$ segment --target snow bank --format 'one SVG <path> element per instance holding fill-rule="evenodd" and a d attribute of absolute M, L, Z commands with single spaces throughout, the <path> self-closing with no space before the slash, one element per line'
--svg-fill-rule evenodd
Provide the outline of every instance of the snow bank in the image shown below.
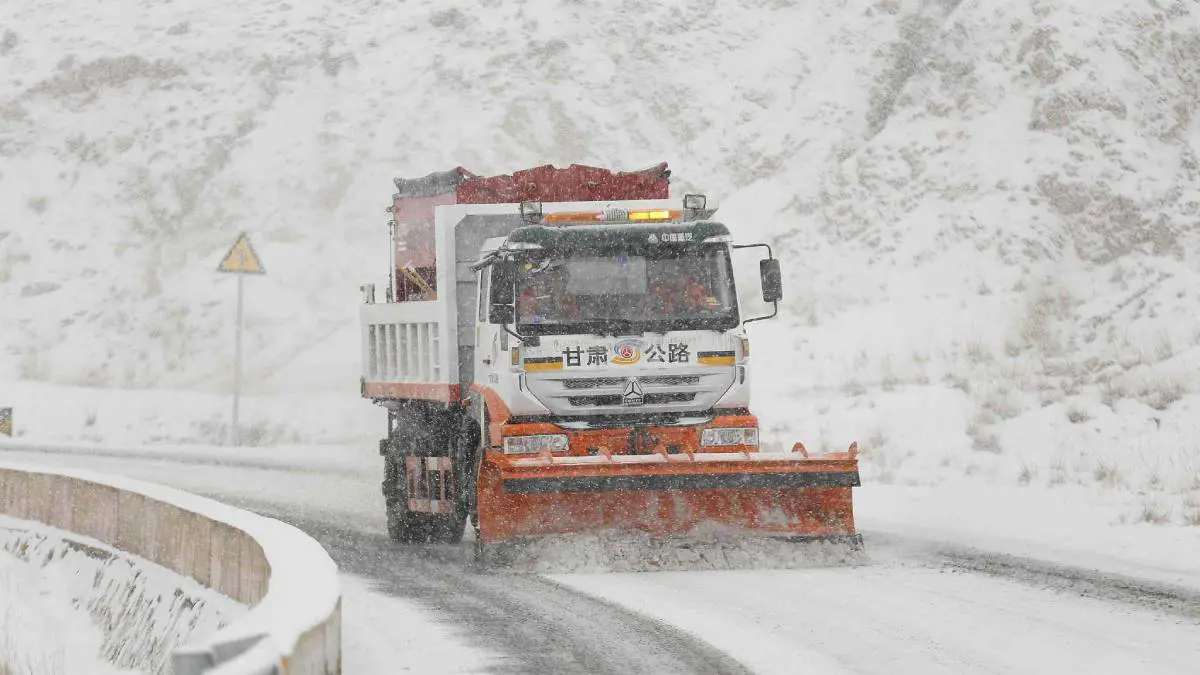
<path fill-rule="evenodd" d="M 62 589 L 63 575 L 50 573 L 45 569 L 0 552 L 0 671 L 8 675 L 62 675 L 66 674 L 121 675 L 127 672 L 110 664 L 101 657 L 103 633 L 90 619 L 86 611 L 77 608 L 78 599 Z"/>
<path fill-rule="evenodd" d="M 246 607 L 187 578 L 88 537 L 52 528 L 39 523 L 0 516 L 0 548 L 13 557 L 0 555 L 0 568 L 10 573 L 15 583 L 0 583 L 0 612 L 12 608 L 18 617 L 41 614 L 42 638 L 27 641 L 18 631 L 36 622 L 22 621 L 21 626 L 0 628 L 0 632 L 14 636 L 9 642 L 33 642 L 44 654 L 33 658 L 39 673 L 79 672 L 106 673 L 124 669 L 164 675 L 170 672 L 170 653 L 173 648 L 215 631 L 247 613 Z M 59 608 L 77 608 L 78 617 L 65 615 Z M 0 661 L 9 651 L 0 645 Z M 68 661 L 59 669 L 52 661 Z"/>
<path fill-rule="evenodd" d="M 17 518 L 32 520 L 90 537 L 179 573 L 252 608 L 238 620 L 174 655 L 179 672 L 204 672 L 205 666 L 228 660 L 253 647 L 247 654 L 257 658 L 253 668 L 268 668 L 286 659 L 292 672 L 340 673 L 340 589 L 335 564 L 317 542 L 289 525 L 170 488 L 85 471 L 47 468 L 0 463 L 0 511 Z M 259 672 L 248 668 L 229 672 Z"/>

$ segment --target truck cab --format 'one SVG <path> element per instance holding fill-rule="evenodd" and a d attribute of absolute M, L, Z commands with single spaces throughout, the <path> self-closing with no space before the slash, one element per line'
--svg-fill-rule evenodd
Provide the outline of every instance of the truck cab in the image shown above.
<path fill-rule="evenodd" d="M 749 412 L 749 343 L 741 316 L 731 257 L 732 236 L 724 224 L 706 218 L 716 209 L 683 209 L 675 207 L 542 213 L 540 203 L 524 207 L 530 224 L 484 243 L 478 264 L 477 362 L 472 390 L 493 412 L 492 427 L 482 431 L 501 443 L 505 454 L 546 453 L 572 455 L 671 453 L 729 450 L 757 445 L 757 422 Z M 703 196 L 689 197 L 702 205 Z"/>

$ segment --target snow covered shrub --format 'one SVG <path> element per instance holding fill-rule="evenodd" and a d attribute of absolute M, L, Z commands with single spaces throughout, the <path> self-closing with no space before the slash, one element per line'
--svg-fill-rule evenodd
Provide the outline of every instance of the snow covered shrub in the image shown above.
<path fill-rule="evenodd" d="M 1155 524 L 1162 524 L 1166 523 L 1170 520 L 1171 510 L 1169 506 L 1164 504 L 1154 497 L 1148 497 L 1143 500 L 1138 517 L 1139 522 Z"/>
<path fill-rule="evenodd" d="M 1137 399 L 1156 410 L 1165 410 L 1173 403 L 1181 399 L 1187 391 L 1187 383 L 1181 376 L 1146 379 L 1136 389 Z"/>
<path fill-rule="evenodd" d="M 983 401 L 984 408 L 993 413 L 1001 420 L 1007 420 L 1016 417 L 1022 412 L 1021 403 L 1018 396 L 1006 386 L 1000 386 L 990 391 Z"/>
<path fill-rule="evenodd" d="M 948 373 L 945 377 L 945 381 L 948 386 L 958 389 L 968 394 L 971 392 L 971 384 L 968 376 L 958 373 Z"/>
<path fill-rule="evenodd" d="M 1164 333 L 1159 339 L 1155 348 L 1155 356 L 1158 361 L 1164 361 L 1172 358 L 1175 354 L 1175 349 L 1170 336 Z"/>
<path fill-rule="evenodd" d="M 1074 424 L 1084 423 L 1091 419 L 1087 411 L 1073 405 L 1067 412 L 1067 417 L 1070 422 Z"/>
<path fill-rule="evenodd" d="M 977 434 L 973 436 L 972 448 L 976 451 L 997 454 L 1002 453 L 1002 447 L 998 435 L 991 432 Z"/>
<path fill-rule="evenodd" d="M 881 427 L 876 426 L 867 440 L 866 446 L 862 451 L 873 450 L 883 447 L 886 442 L 886 438 Z"/>
<path fill-rule="evenodd" d="M 1100 385 L 1101 400 L 1104 405 L 1111 408 L 1121 399 L 1128 397 L 1129 393 L 1128 386 L 1120 379 L 1115 378 L 1103 381 Z"/>
<path fill-rule="evenodd" d="M 890 358 L 885 357 L 882 369 L 881 387 L 886 392 L 893 392 L 899 383 L 899 379 L 892 366 Z"/>
<path fill-rule="evenodd" d="M 973 339 L 966 345 L 966 355 L 970 363 L 977 365 L 991 362 L 993 358 L 992 350 L 986 343 L 979 339 Z"/>
<path fill-rule="evenodd" d="M 1183 504 L 1183 518 L 1185 523 L 1191 526 L 1195 526 L 1200 527 L 1200 493 L 1192 493 L 1185 498 Z"/>
<path fill-rule="evenodd" d="M 866 389 L 864 385 L 856 379 L 852 379 L 845 382 L 842 387 L 842 391 L 846 396 L 855 397 L 866 394 Z"/>
<path fill-rule="evenodd" d="M 1102 459 L 1097 461 L 1096 465 L 1093 471 L 1093 476 L 1097 483 L 1111 488 L 1121 484 L 1122 480 L 1121 473 L 1115 462 L 1106 459 Z"/>
<path fill-rule="evenodd" d="M 1053 388 L 1047 388 L 1039 391 L 1039 402 L 1043 408 L 1045 407 L 1056 404 L 1064 400 L 1066 395 L 1062 390 Z"/>
<path fill-rule="evenodd" d="M 1054 324 L 1069 317 L 1076 301 L 1068 289 L 1049 279 L 1027 294 L 1025 310 L 1018 327 L 1018 336 L 1025 347 L 1032 348 L 1048 356 L 1056 356 L 1061 354 L 1064 348 L 1063 337 Z"/>
<path fill-rule="evenodd" d="M 1038 476 L 1038 470 L 1036 465 L 1023 462 L 1020 468 L 1020 472 L 1018 476 L 1018 483 L 1021 485 L 1029 485 Z"/>
<path fill-rule="evenodd" d="M 1060 458 L 1051 463 L 1050 468 L 1051 475 L 1049 481 L 1050 486 L 1066 484 L 1067 480 L 1068 470 L 1066 464 Z"/>

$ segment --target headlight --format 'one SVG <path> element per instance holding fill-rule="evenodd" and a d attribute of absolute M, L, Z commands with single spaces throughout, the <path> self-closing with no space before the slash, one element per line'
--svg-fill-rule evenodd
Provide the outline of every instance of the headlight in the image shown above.
<path fill-rule="evenodd" d="M 701 440 L 701 445 L 706 447 L 717 446 L 748 445 L 758 447 L 758 428 L 709 428 L 702 431 Z"/>
<path fill-rule="evenodd" d="M 557 435 L 538 435 L 505 437 L 504 442 L 504 452 L 508 454 L 539 453 L 544 451 L 555 452 L 567 451 L 569 445 L 568 436 Z"/>

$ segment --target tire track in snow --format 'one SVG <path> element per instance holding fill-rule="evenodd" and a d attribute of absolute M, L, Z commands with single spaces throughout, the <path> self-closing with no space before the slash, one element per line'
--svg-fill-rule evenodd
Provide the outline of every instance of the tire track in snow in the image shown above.
<path fill-rule="evenodd" d="M 1008 579 L 1045 590 L 1118 603 L 1200 622 L 1200 592 L 1186 587 L 1110 572 L 952 544 L 940 541 L 917 539 L 892 534 L 872 533 L 864 535 L 868 552 L 872 543 L 883 547 L 883 551 L 902 559 L 907 558 L 929 565 Z"/>
<path fill-rule="evenodd" d="M 412 600 L 466 634 L 481 647 L 503 655 L 491 671 L 501 673 L 750 673 L 742 664 L 707 643 L 677 628 L 538 576 L 475 573 L 469 545 L 404 546 L 390 541 L 386 536 L 319 522 L 298 520 L 267 506 L 255 510 L 299 527 L 319 541 L 344 571 L 373 580 L 379 591 Z"/>
<path fill-rule="evenodd" d="M 1184 588 L 1122 575 L 1075 567 L 1007 554 L 984 552 L 972 549 L 944 546 L 936 549 L 936 555 L 950 567 L 970 572 L 1011 579 L 1050 590 L 1125 604 L 1200 621 L 1200 593 Z"/>

